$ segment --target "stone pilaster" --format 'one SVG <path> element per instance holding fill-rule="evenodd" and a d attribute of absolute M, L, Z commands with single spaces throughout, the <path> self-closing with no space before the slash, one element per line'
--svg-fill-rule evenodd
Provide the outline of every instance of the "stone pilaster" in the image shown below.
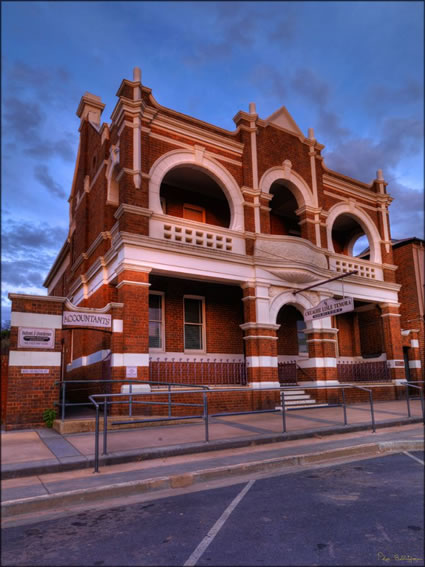
<path fill-rule="evenodd" d="M 380 304 L 381 312 L 384 343 L 384 348 L 386 353 L 388 366 L 390 371 L 390 375 L 393 380 L 405 379 L 404 360 L 403 356 L 402 345 L 399 308 L 400 304 L 396 303 L 386 303 Z"/>

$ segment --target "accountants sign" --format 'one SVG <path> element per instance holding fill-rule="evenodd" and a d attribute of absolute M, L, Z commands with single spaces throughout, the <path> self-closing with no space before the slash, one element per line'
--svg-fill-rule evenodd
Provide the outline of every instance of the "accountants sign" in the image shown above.
<path fill-rule="evenodd" d="M 314 307 L 304 311 L 304 320 L 309 321 L 326 317 L 354 310 L 354 300 L 350 297 L 337 300 L 333 299 L 327 299 L 322 301 Z"/>
<path fill-rule="evenodd" d="M 111 315 L 105 314 L 98 314 L 83 312 L 75 312 L 63 311 L 63 317 L 62 322 L 63 326 L 91 327 L 100 327 L 109 329 L 111 326 L 111 322 L 112 318 Z"/>

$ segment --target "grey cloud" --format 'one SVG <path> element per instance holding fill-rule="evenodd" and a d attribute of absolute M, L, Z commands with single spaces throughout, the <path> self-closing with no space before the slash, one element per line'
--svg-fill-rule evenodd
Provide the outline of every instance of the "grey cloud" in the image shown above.
<path fill-rule="evenodd" d="M 250 82 L 260 90 L 269 95 L 274 96 L 279 99 L 283 100 L 286 94 L 286 84 L 284 79 L 280 72 L 272 66 L 267 64 L 255 66 L 250 77 Z"/>
<path fill-rule="evenodd" d="M 319 112 L 318 121 L 318 126 L 317 130 L 319 134 L 320 138 L 326 139 L 330 139 L 336 142 L 341 142 L 343 138 L 345 138 L 350 135 L 350 130 L 346 128 L 341 125 L 341 120 L 340 116 L 331 111 L 322 108 Z"/>
<path fill-rule="evenodd" d="M 424 239 L 424 192 L 412 189 L 395 181 L 389 183 L 387 190 L 394 200 L 390 206 L 390 219 L 391 233 L 393 238 L 404 238 L 414 236 Z M 419 227 L 420 232 L 412 233 L 412 227 Z"/>
<path fill-rule="evenodd" d="M 424 91 L 423 85 L 414 79 L 412 79 L 405 84 L 392 88 L 387 86 L 379 85 L 372 87 L 368 92 L 366 96 L 366 104 L 372 106 L 374 110 L 383 110 L 382 106 L 388 103 L 400 104 L 423 103 Z"/>
<path fill-rule="evenodd" d="M 323 106 L 327 104 L 329 99 L 329 94 L 330 94 L 328 85 L 317 75 L 309 68 L 303 68 L 297 70 L 291 81 L 291 85 L 294 90 L 315 104 Z"/>
<path fill-rule="evenodd" d="M 392 118 L 385 120 L 377 133 L 378 141 L 374 141 L 370 138 L 349 139 L 341 142 L 336 149 L 325 154 L 325 162 L 331 168 L 352 177 L 368 182 L 375 178 L 377 169 L 383 169 L 384 173 L 395 169 L 405 155 L 415 155 L 423 151 L 423 122 L 415 119 Z"/>
<path fill-rule="evenodd" d="M 62 199 L 66 198 L 66 193 L 58 183 L 52 178 L 46 165 L 39 164 L 34 167 L 34 175 L 37 180 L 52 194 Z"/>
<path fill-rule="evenodd" d="M 43 114 L 38 103 L 25 102 L 17 98 L 6 97 L 3 107 L 4 113 L 5 134 L 13 132 L 16 138 L 25 140 L 30 132 L 39 128 L 43 121 Z"/>
<path fill-rule="evenodd" d="M 58 248 L 64 241 L 67 233 L 65 229 L 59 226 L 51 226 L 46 223 L 39 223 L 19 222 L 11 220 L 5 220 L 3 224 L 2 247 L 3 255 L 17 257 L 21 254 L 25 254 L 26 258 L 29 254 L 33 253 L 39 258 L 41 250 L 53 250 L 57 252 Z M 43 261 L 39 266 L 43 267 Z"/>
<path fill-rule="evenodd" d="M 69 137 L 52 142 L 38 138 L 32 140 L 32 144 L 26 147 L 24 151 L 29 155 L 39 158 L 45 158 L 50 156 L 53 154 L 59 155 L 64 161 L 71 162 L 75 161 L 76 155 L 75 144 L 73 143 L 75 139 L 75 135 L 69 135 Z"/>
<path fill-rule="evenodd" d="M 10 286 L 9 292 L 13 292 L 15 287 L 38 287 L 42 288 L 45 274 L 47 274 L 47 270 L 45 268 L 41 274 L 38 270 L 38 266 L 33 267 L 27 260 L 20 261 L 2 261 L 2 278 L 4 286 Z"/>

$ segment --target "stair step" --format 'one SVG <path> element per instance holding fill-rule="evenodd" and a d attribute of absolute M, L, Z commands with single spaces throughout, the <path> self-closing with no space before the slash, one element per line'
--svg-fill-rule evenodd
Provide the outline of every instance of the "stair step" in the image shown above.
<path fill-rule="evenodd" d="M 283 390 L 283 395 L 286 397 L 294 396 L 299 395 L 305 395 L 305 390 L 297 390 L 291 391 Z"/>
<path fill-rule="evenodd" d="M 291 405 L 311 405 L 316 403 L 316 400 L 314 399 L 305 399 L 301 400 L 285 401 L 285 406 L 287 407 Z"/>
<path fill-rule="evenodd" d="M 295 394 L 297 395 L 288 396 L 284 395 L 285 402 L 288 402 L 292 400 L 310 399 L 310 396 L 306 394 Z"/>

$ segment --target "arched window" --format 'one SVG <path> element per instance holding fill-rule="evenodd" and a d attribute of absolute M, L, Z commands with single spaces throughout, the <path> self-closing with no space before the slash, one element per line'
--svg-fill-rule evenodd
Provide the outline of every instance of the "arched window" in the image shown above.
<path fill-rule="evenodd" d="M 301 231 L 297 214 L 298 204 L 291 190 L 285 184 L 281 179 L 273 183 L 270 189 L 270 194 L 274 196 L 270 202 L 270 230 L 271 234 L 297 236 L 301 236 Z"/>
<path fill-rule="evenodd" d="M 199 168 L 182 165 L 171 169 L 163 178 L 160 188 L 160 198 L 163 211 L 166 214 L 195 221 L 228 228 L 230 224 L 230 209 L 225 195 L 215 180 Z"/>
<path fill-rule="evenodd" d="M 369 244 L 368 238 L 358 221 L 352 216 L 345 213 L 337 217 L 332 227 L 332 241 L 335 252 L 349 256 L 358 256 L 368 248 Z"/>

